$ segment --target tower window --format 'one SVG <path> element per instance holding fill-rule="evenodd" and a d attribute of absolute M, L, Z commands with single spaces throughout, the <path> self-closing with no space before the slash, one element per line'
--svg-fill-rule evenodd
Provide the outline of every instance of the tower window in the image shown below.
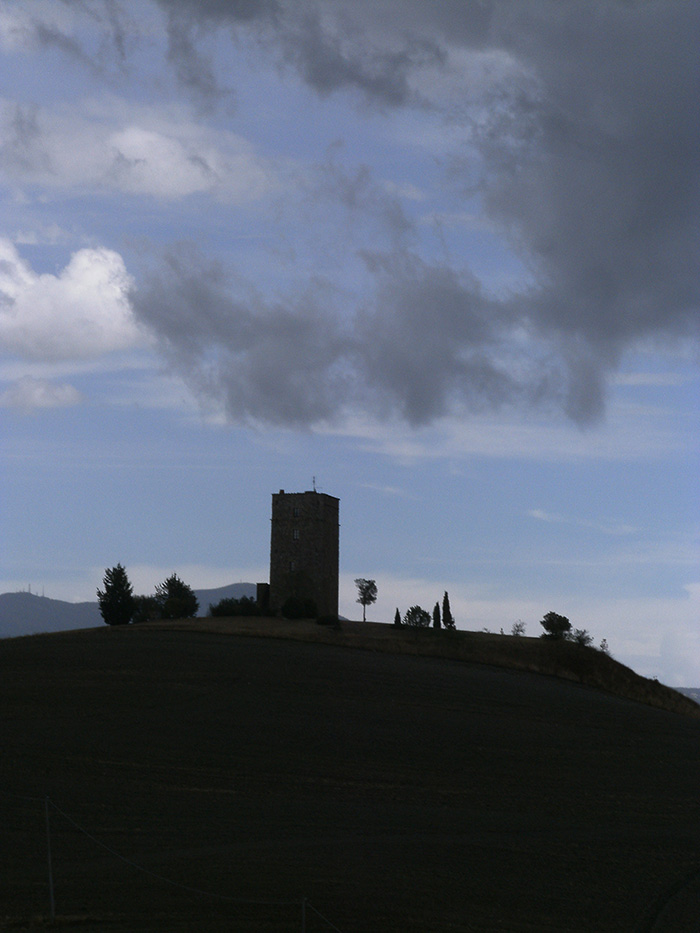
<path fill-rule="evenodd" d="M 290 561 L 289 564 L 289 571 L 293 573 L 296 569 L 296 562 L 294 561 Z"/>
<path fill-rule="evenodd" d="M 300 536 L 298 528 L 294 528 L 296 529 L 293 529 L 293 540 L 299 540 L 299 536 Z"/>
<path fill-rule="evenodd" d="M 299 507 L 293 507 L 293 517 L 297 518 L 298 516 L 299 518 Z"/>

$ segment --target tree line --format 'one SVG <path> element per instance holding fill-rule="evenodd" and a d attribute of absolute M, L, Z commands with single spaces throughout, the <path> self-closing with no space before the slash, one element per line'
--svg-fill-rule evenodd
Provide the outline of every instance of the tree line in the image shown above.
<path fill-rule="evenodd" d="M 106 569 L 103 581 L 103 588 L 97 590 L 99 608 L 104 621 L 109 625 L 120 625 L 162 619 L 191 618 L 196 616 L 199 608 L 198 600 L 192 588 L 174 573 L 161 583 L 156 585 L 154 595 L 134 595 L 126 570 L 120 563 L 115 567 Z"/>
<path fill-rule="evenodd" d="M 451 611 L 448 592 L 445 590 L 442 601 L 442 608 L 438 600 L 433 607 L 432 614 L 418 605 L 411 606 L 402 617 L 397 607 L 394 618 L 394 625 L 398 627 L 410 627 L 427 628 L 431 627 L 435 630 L 444 629 L 448 631 L 456 630 L 456 623 Z"/>
<path fill-rule="evenodd" d="M 125 569 L 120 563 L 105 571 L 102 589 L 97 590 L 99 609 L 106 624 L 115 625 L 181 618 L 195 618 L 199 610 L 199 604 L 194 590 L 174 573 L 156 587 L 153 595 L 134 595 L 132 586 Z M 239 599 L 233 598 L 222 598 L 218 603 L 209 605 L 209 615 L 213 617 L 260 616 L 265 614 L 254 598 L 244 596 Z"/>
<path fill-rule="evenodd" d="M 157 585 L 153 595 L 135 595 L 125 569 L 120 563 L 105 571 L 102 589 L 97 590 L 99 608 L 106 625 L 118 625 L 163 619 L 190 618 L 196 617 L 199 606 L 194 590 L 174 573 Z M 397 607 L 393 624 L 398 627 L 432 628 L 438 630 L 454 631 L 457 627 L 451 610 L 448 592 L 444 591 L 443 600 L 435 603 L 432 614 L 418 605 L 411 606 L 402 617 Z M 548 611 L 540 622 L 544 630 L 540 637 L 552 640 L 570 641 L 583 647 L 593 647 L 593 636 L 585 629 L 573 628 L 568 618 L 553 611 Z M 262 611 L 253 598 L 244 597 L 240 599 L 224 598 L 218 604 L 209 606 L 209 615 L 227 617 L 263 615 Z M 357 602 L 363 606 L 363 622 L 366 621 L 366 606 L 376 603 L 378 591 L 376 581 L 358 577 L 355 581 L 358 592 Z M 519 620 L 512 626 L 511 635 L 522 636 L 525 632 L 525 623 Z M 607 642 L 604 638 L 598 648 L 609 655 Z M 289 618 L 302 617 L 291 612 L 282 614 Z"/>

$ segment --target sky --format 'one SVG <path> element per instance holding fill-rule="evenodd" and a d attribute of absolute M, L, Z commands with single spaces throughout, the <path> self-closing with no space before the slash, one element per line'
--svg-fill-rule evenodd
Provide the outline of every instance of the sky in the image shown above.
<path fill-rule="evenodd" d="M 149 593 L 173 571 L 196 588 L 268 580 L 271 493 L 315 488 L 341 499 L 341 614 L 361 619 L 354 578 L 377 579 L 378 599 L 367 618 L 387 622 L 416 603 L 430 610 L 447 589 L 458 628 L 509 632 L 517 620 L 535 637 L 545 612 L 560 612 L 636 671 L 674 686 L 700 686 L 699 399 L 700 6 L 681 0 L 433 0 L 5 0 L 0 7 L 0 414 L 2 424 L 0 593 L 27 589 L 67 601 L 93 600 L 106 568 L 123 563 L 137 592 Z"/>

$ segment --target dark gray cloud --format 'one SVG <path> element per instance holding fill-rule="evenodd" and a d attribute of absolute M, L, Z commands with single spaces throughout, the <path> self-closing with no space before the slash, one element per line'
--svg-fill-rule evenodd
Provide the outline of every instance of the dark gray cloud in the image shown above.
<path fill-rule="evenodd" d="M 261 422 L 298 427 L 330 422 L 353 412 L 369 412 L 381 418 L 397 416 L 418 427 L 452 411 L 454 405 L 476 412 L 514 405 L 548 405 L 564 411 L 577 422 L 589 421 L 591 404 L 602 409 L 602 380 L 587 346 L 558 348 L 546 341 L 530 341 L 525 348 L 518 339 L 518 313 L 485 296 L 474 278 L 443 265 L 428 264 L 407 250 L 382 253 L 366 252 L 363 257 L 374 288 L 361 308 L 348 308 L 344 294 L 326 281 L 315 278 L 296 293 L 278 301 L 267 298 L 204 256 L 194 244 L 180 243 L 143 274 L 131 298 L 136 315 L 156 337 L 168 361 L 198 395 L 217 404 L 233 422 Z"/>
<path fill-rule="evenodd" d="M 465 130 L 465 153 L 451 155 L 445 182 L 468 195 L 478 192 L 488 218 L 532 273 L 528 292 L 499 300 L 484 297 L 461 264 L 443 267 L 411 254 L 399 235 L 391 251 L 364 255 L 374 288 L 357 310 L 332 313 L 313 290 L 303 296 L 293 289 L 276 307 L 233 300 L 223 283 L 197 306 L 179 297 L 180 330 L 148 310 L 170 287 L 166 276 L 138 293 L 139 312 L 175 345 L 201 341 L 200 326 L 210 341 L 195 369 L 203 384 L 202 360 L 216 348 L 222 359 L 207 370 L 211 392 L 218 385 L 231 411 L 296 423 L 332 416 L 343 401 L 396 410 L 414 424 L 440 415 L 456 400 L 472 405 L 556 403 L 579 424 L 595 420 L 604 413 L 606 380 L 628 350 L 643 341 L 698 337 L 698 218 L 700 214 L 700 55 L 700 6 L 668 0 L 634 3 L 627 0 L 530 0 L 526 3 L 405 0 L 240 0 L 157 0 L 169 23 L 169 58 L 181 82 L 202 98 L 215 99 L 221 87 L 199 44 L 207 29 L 246 30 L 280 66 L 294 69 L 309 86 L 324 96 L 344 89 L 382 108 L 420 107 Z M 487 86 L 472 86 L 465 75 L 459 92 L 443 99 L 420 83 L 426 68 L 455 79 L 460 53 L 498 53 L 509 66 Z M 377 214 L 366 177 L 334 177 L 330 168 L 325 195 L 351 211 Z M 313 350 L 302 364 L 297 350 L 308 339 Z M 224 361 L 236 360 L 236 375 L 227 376 Z M 479 157 L 480 175 L 474 178 L 474 151 Z M 192 268 L 188 280 L 194 289 L 198 273 Z M 397 211 L 393 228 L 400 232 L 402 217 Z"/>
<path fill-rule="evenodd" d="M 169 252 L 158 266 L 145 274 L 132 297 L 134 311 L 158 338 L 171 364 L 196 391 L 223 407 L 234 422 L 263 422 L 301 427 L 334 417 L 344 404 L 346 373 L 352 371 L 353 341 L 343 329 L 340 317 L 331 313 L 332 291 L 319 282 L 313 282 L 293 300 L 283 303 L 266 300 L 241 282 L 227 276 L 220 264 L 207 260 L 195 246 L 183 243 Z"/>

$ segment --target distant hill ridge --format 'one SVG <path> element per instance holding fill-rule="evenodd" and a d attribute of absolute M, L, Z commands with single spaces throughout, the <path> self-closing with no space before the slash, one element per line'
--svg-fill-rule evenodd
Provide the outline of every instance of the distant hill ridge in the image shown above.
<path fill-rule="evenodd" d="M 37 595 L 30 592 L 0 593 L 0 638 L 55 632 L 94 627 L 104 624 L 97 602 L 70 602 Z M 251 583 L 240 582 L 217 588 L 195 590 L 201 616 L 208 613 L 210 604 L 216 605 L 223 598 L 255 597 L 257 587 Z"/>

